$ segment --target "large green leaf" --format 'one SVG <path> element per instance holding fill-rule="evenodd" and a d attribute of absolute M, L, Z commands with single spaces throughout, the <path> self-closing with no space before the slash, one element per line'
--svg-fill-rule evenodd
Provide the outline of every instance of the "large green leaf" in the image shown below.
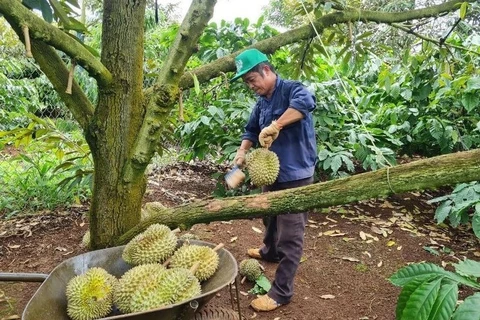
<path fill-rule="evenodd" d="M 430 313 L 428 320 L 449 320 L 454 311 L 458 297 L 458 285 L 455 283 L 449 282 L 447 283 L 443 283 L 438 294 L 433 307 Z"/>
<path fill-rule="evenodd" d="M 415 279 L 407 283 L 400 294 L 396 310 L 396 320 L 426 320 L 428 319 L 437 298 L 441 286 L 442 278 L 435 275 L 430 275 Z"/>
<path fill-rule="evenodd" d="M 471 276 L 476 277 L 480 277 L 480 264 L 479 262 L 467 259 L 456 264 L 453 264 L 457 273 L 470 277 Z"/>
<path fill-rule="evenodd" d="M 457 309 L 453 315 L 452 320 L 480 320 L 480 293 L 475 293 L 475 294 L 465 299 L 465 300 Z"/>
<path fill-rule="evenodd" d="M 475 211 L 472 217 L 472 228 L 475 234 L 479 239 L 480 237 L 480 203 L 477 203 L 475 206 Z"/>
<path fill-rule="evenodd" d="M 452 280 L 475 288 L 480 289 L 480 285 L 477 283 L 471 280 L 456 274 L 452 272 L 447 271 L 440 267 L 432 263 L 422 263 L 418 264 L 412 264 L 403 268 L 399 270 L 389 278 L 389 281 L 395 285 L 400 286 L 404 286 L 409 282 L 417 278 L 423 278 L 426 276 L 433 275 L 442 276 Z"/>

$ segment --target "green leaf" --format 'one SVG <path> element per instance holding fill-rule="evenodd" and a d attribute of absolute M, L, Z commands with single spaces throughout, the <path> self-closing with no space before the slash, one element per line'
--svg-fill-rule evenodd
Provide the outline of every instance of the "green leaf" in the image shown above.
<path fill-rule="evenodd" d="M 460 14 L 459 12 L 460 19 L 464 20 L 467 12 L 468 4 L 468 2 L 463 2 L 461 5 L 460 10 Z"/>
<path fill-rule="evenodd" d="M 49 23 L 51 23 L 53 20 L 53 13 L 51 8 L 49 4 L 46 0 L 41 0 L 40 3 L 42 15 L 45 21 Z"/>
<path fill-rule="evenodd" d="M 453 264 L 457 273 L 469 277 L 471 276 L 476 277 L 480 277 L 480 264 L 479 262 L 467 259 L 456 264 Z"/>
<path fill-rule="evenodd" d="M 457 309 L 453 315 L 452 320 L 480 320 L 480 293 L 475 293 L 474 295 L 467 297 L 461 305 Z"/>
<path fill-rule="evenodd" d="M 468 79 L 467 84 L 466 92 L 480 89 L 480 77 L 476 76 L 477 77 L 472 77 Z"/>
<path fill-rule="evenodd" d="M 436 209 L 435 214 L 435 218 L 437 222 L 438 223 L 442 223 L 449 215 L 452 209 L 452 201 L 450 200 L 448 200 L 444 202 Z"/>
<path fill-rule="evenodd" d="M 449 320 L 454 311 L 458 297 L 458 287 L 456 283 L 443 283 L 438 294 L 433 307 L 430 313 L 428 320 Z"/>
<path fill-rule="evenodd" d="M 341 166 L 342 164 L 342 160 L 340 156 L 339 155 L 335 155 L 332 159 L 332 161 L 330 167 L 333 172 L 336 173 Z"/>
<path fill-rule="evenodd" d="M 388 279 L 393 284 L 397 286 L 403 286 L 414 279 L 419 277 L 423 277 L 431 275 L 443 276 L 454 281 L 470 286 L 474 288 L 480 289 L 480 285 L 477 283 L 471 280 L 456 274 L 452 272 L 447 271 L 440 267 L 432 263 L 422 263 L 418 264 L 412 264 L 400 269 Z"/>
<path fill-rule="evenodd" d="M 191 73 L 192 77 L 193 77 L 195 93 L 198 95 L 200 94 L 200 86 L 197 76 L 195 74 Z"/>
<path fill-rule="evenodd" d="M 475 211 L 472 217 L 472 228 L 477 238 L 480 238 L 480 203 L 476 203 L 478 204 L 475 204 Z"/>
<path fill-rule="evenodd" d="M 461 100 L 462 104 L 467 111 L 468 112 L 470 113 L 471 112 L 477 107 L 479 101 L 478 94 L 473 93 L 475 92 L 469 92 L 471 93 L 466 93 L 462 96 Z"/>
<path fill-rule="evenodd" d="M 256 284 L 257 284 L 267 292 L 269 291 L 271 287 L 271 283 L 270 282 L 266 276 L 262 274 L 258 279 L 257 277 Z"/>
<path fill-rule="evenodd" d="M 442 276 L 432 275 L 428 275 L 423 277 L 415 279 L 406 284 L 400 294 L 396 310 L 396 320 L 427 320 L 433 307 L 439 293 L 442 280 Z"/>
<path fill-rule="evenodd" d="M 61 4 L 56 0 L 49 0 L 50 3 L 54 10 L 56 16 L 57 16 L 64 26 L 69 26 L 70 22 L 67 14 L 64 10 Z"/>

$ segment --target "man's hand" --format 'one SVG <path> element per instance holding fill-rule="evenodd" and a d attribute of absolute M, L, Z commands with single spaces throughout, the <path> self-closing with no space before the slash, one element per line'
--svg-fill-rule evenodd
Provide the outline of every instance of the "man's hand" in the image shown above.
<path fill-rule="evenodd" d="M 266 147 L 268 149 L 276 138 L 277 138 L 281 129 L 281 127 L 276 121 L 272 121 L 272 123 L 267 127 L 266 127 L 260 132 L 259 137 L 259 142 L 262 147 Z"/>
<path fill-rule="evenodd" d="M 236 165 L 241 168 L 242 168 L 245 166 L 246 162 L 246 150 L 242 148 L 239 148 L 233 161 L 234 165 Z"/>

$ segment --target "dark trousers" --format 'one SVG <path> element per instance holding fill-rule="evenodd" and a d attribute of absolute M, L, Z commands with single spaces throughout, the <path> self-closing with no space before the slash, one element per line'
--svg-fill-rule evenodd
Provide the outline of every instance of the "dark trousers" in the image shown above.
<path fill-rule="evenodd" d="M 264 239 L 264 247 L 261 248 L 260 253 L 264 260 L 274 262 L 279 262 L 276 272 L 274 281 L 268 295 L 277 302 L 281 304 L 289 303 L 293 294 L 294 278 L 303 253 L 303 249 L 304 233 L 307 220 L 307 213 L 287 214 L 264 218 L 263 222 L 266 228 Z M 263 188 L 263 192 L 282 190 L 313 184 L 313 177 L 304 179 L 288 182 L 274 184 Z"/>

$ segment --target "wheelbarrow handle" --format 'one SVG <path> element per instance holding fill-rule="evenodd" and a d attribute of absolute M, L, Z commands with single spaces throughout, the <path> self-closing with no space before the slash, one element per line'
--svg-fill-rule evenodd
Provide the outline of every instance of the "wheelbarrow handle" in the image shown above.
<path fill-rule="evenodd" d="M 31 282 L 42 282 L 46 280 L 49 275 L 48 274 L 36 273 L 4 273 L 0 272 L 0 281 L 10 281 Z"/>

